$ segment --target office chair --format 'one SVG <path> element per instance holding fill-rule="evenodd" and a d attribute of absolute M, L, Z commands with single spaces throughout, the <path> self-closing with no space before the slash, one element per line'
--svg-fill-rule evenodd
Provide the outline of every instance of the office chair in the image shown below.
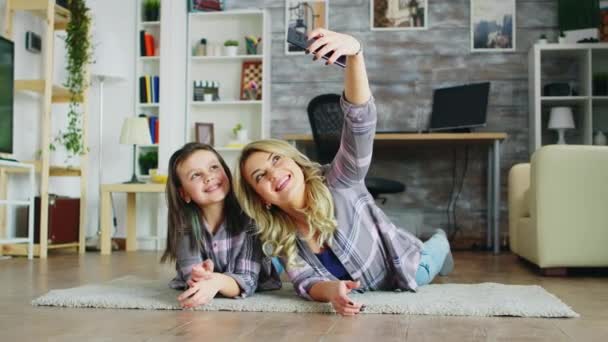
<path fill-rule="evenodd" d="M 336 94 L 323 94 L 312 99 L 309 103 L 307 110 L 312 131 L 317 154 L 318 162 L 322 164 L 331 163 L 339 148 L 343 123 L 343 113 L 340 106 L 340 96 Z M 374 199 L 380 199 L 384 205 L 387 199 L 380 195 L 399 193 L 405 191 L 405 185 L 400 182 L 388 179 L 376 177 L 365 177 L 365 184 L 368 190 Z"/>

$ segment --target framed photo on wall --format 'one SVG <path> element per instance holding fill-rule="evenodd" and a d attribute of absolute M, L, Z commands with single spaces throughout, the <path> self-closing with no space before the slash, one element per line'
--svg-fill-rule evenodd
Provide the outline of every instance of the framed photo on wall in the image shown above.
<path fill-rule="evenodd" d="M 296 0 L 285 0 L 285 16 L 286 20 L 285 31 L 285 51 L 286 55 L 299 55 L 304 54 L 304 50 L 291 44 L 287 43 L 287 36 L 288 28 L 292 27 L 301 32 L 306 34 L 317 28 L 328 28 L 328 0 L 310 0 L 306 1 Z"/>
<path fill-rule="evenodd" d="M 471 0 L 471 12 L 470 16 L 471 20 L 471 51 L 476 52 L 490 52 L 515 51 L 516 47 L 516 5 L 515 0 Z"/>
<path fill-rule="evenodd" d="M 196 122 L 195 125 L 195 136 L 196 142 L 201 143 L 207 144 L 214 147 L 214 128 L 213 123 L 206 123 Z"/>
<path fill-rule="evenodd" d="M 428 0 L 372 0 L 370 7 L 370 22 L 371 30 L 384 30 L 388 31 L 395 30 L 424 30 L 428 28 Z"/>

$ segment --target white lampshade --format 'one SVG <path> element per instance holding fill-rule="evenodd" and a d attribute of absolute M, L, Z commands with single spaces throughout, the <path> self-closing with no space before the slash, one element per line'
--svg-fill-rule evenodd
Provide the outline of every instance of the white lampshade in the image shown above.
<path fill-rule="evenodd" d="M 148 124 L 148 120 L 144 117 L 129 117 L 123 122 L 120 139 L 120 144 L 139 145 L 146 145 L 151 144 L 151 138 Z"/>
<path fill-rule="evenodd" d="M 550 117 L 548 125 L 548 129 L 570 129 L 575 128 L 572 109 L 569 107 L 551 107 Z"/>

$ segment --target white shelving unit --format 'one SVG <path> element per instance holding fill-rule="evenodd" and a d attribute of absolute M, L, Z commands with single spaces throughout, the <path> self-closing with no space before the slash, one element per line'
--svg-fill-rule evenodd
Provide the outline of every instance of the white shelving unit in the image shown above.
<path fill-rule="evenodd" d="M 27 253 L 28 259 L 32 259 L 34 250 L 34 209 L 35 187 L 35 168 L 33 164 L 27 164 L 10 161 L 0 160 L 0 166 L 4 169 L 12 169 L 27 170 L 29 177 L 29 195 L 27 200 L 18 200 L 0 199 L 0 205 L 9 206 L 23 206 L 28 207 L 28 233 L 27 237 L 19 237 L 9 238 L 4 236 L 0 237 L 0 245 L 9 244 L 27 243 Z M 2 218 L 8 221 L 8 215 Z M 3 222 L 3 227 L 7 227 L 6 222 Z"/>
<path fill-rule="evenodd" d="M 196 122 L 213 124 L 214 132 L 214 147 L 224 158 L 229 166 L 233 166 L 241 147 L 230 145 L 235 140 L 231 129 L 239 123 L 248 131 L 248 138 L 252 140 L 266 138 L 269 134 L 270 90 L 270 59 L 271 53 L 270 16 L 266 10 L 234 10 L 218 12 L 193 12 L 188 14 L 187 35 L 186 119 L 184 131 L 187 142 L 195 140 L 195 126 Z M 247 61 L 260 61 L 262 65 L 262 100 L 244 100 L 240 99 L 242 64 Z M 219 81 L 219 100 L 210 102 L 194 101 L 193 81 Z M 245 38 L 248 34 L 263 38 L 256 54 L 246 55 Z M 224 56 L 223 43 L 227 40 L 237 40 L 239 43 L 237 56 Z M 207 42 L 207 56 L 194 56 L 194 49 L 203 37 Z M 222 55 L 209 55 L 220 50 Z"/>
<path fill-rule="evenodd" d="M 136 21 L 137 25 L 135 41 L 135 93 L 135 109 L 134 113 L 139 116 L 143 114 L 149 117 L 154 117 L 158 118 L 160 124 L 162 97 L 158 103 L 142 103 L 140 100 L 140 87 L 139 78 L 144 75 L 160 76 L 160 52 L 161 46 L 160 42 L 161 30 L 161 21 L 145 21 L 143 7 L 144 0 L 136 0 Z M 140 49 L 140 30 L 144 30 L 149 33 L 154 37 L 155 47 L 155 56 L 141 56 Z M 142 174 L 139 165 L 139 157 L 144 153 L 156 152 L 158 155 L 158 144 L 149 144 L 147 145 L 138 145 L 136 151 L 136 176 L 141 180 L 145 180 L 149 178 L 149 173 Z"/>
<path fill-rule="evenodd" d="M 529 128 L 530 154 L 542 146 L 555 143 L 556 139 L 555 133 L 547 129 L 550 109 L 556 106 L 565 106 L 572 107 L 576 129 L 567 132 L 566 141 L 572 144 L 593 144 L 593 133 L 599 130 L 608 135 L 608 94 L 596 94 L 593 87 L 593 75 L 602 72 L 608 72 L 608 43 L 595 43 L 593 44 L 536 44 L 530 48 L 528 55 L 529 69 Z M 567 83 L 577 92 L 571 96 L 545 96 L 542 89 L 546 84 L 555 82 L 560 83 Z"/>

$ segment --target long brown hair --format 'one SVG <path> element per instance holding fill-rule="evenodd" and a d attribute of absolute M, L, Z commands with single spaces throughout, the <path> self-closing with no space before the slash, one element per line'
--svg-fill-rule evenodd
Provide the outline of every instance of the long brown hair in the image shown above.
<path fill-rule="evenodd" d="M 245 229 L 247 220 L 236 198 L 232 185 L 232 174 L 224 159 L 209 145 L 195 142 L 186 144 L 172 155 L 169 161 L 168 173 L 168 179 L 166 187 L 166 198 L 168 206 L 168 218 L 167 241 L 166 249 L 161 258 L 161 262 L 176 260 L 176 254 L 179 243 L 184 234 L 190 235 L 191 251 L 200 251 L 204 236 L 201 231 L 202 227 L 201 220 L 202 209 L 194 202 L 186 203 L 180 194 L 179 190 L 182 186 L 177 171 L 178 166 L 197 151 L 202 150 L 212 152 L 217 158 L 227 176 L 230 183 L 230 188 L 224 200 L 224 213 L 226 228 L 230 234 L 238 233 Z"/>

